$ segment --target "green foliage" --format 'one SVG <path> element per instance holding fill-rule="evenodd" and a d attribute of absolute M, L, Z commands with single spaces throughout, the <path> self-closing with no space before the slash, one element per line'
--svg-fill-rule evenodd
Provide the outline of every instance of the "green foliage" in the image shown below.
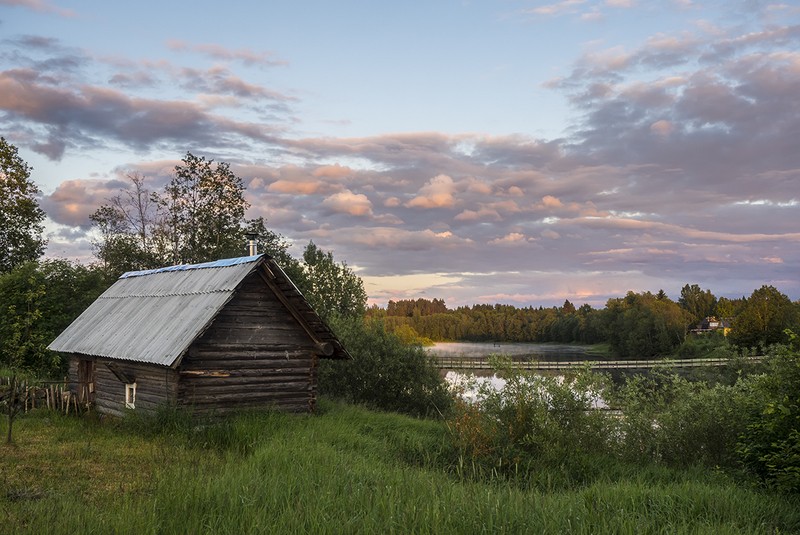
<path fill-rule="evenodd" d="M 745 466 L 757 474 L 769 485 L 788 492 L 800 493 L 800 352 L 787 347 L 778 347 L 769 362 L 769 371 L 754 380 L 756 390 L 761 396 L 761 401 L 746 430 L 742 435 L 739 450 Z M 788 332 L 789 337 L 794 341 L 796 334 Z"/>
<path fill-rule="evenodd" d="M 456 444 L 463 454 L 509 476 L 533 477 L 542 466 L 561 465 L 565 472 L 563 476 L 572 481 L 581 480 L 590 475 L 593 456 L 609 455 L 613 434 L 609 426 L 614 423 L 599 411 L 592 410 L 593 401 L 605 390 L 605 377 L 593 373 L 587 368 L 574 375 L 563 377 L 550 377 L 533 374 L 513 367 L 508 359 L 497 359 L 495 372 L 506 381 L 500 390 L 487 382 L 479 387 L 476 402 L 458 401 L 450 425 Z"/>
<path fill-rule="evenodd" d="M 685 379 L 673 373 L 657 372 L 649 376 L 633 376 L 616 392 L 614 403 L 622 409 L 619 431 L 621 453 L 625 459 L 633 461 L 655 461 L 673 465 L 700 464 L 730 468 L 742 467 L 767 485 L 784 492 L 800 493 L 800 380 L 800 353 L 790 346 L 775 346 L 766 362 L 766 373 L 746 374 L 740 372 L 736 380 L 729 381 L 723 377 L 713 384 Z M 735 359 L 730 363 L 733 368 L 738 366 Z"/>
<path fill-rule="evenodd" d="M 344 262 L 338 263 L 334 260 L 332 252 L 325 252 L 318 248 L 312 241 L 306 247 L 303 254 L 303 274 L 295 282 L 314 309 L 326 320 L 337 318 L 361 318 L 365 314 L 367 297 L 362 281 Z"/>
<path fill-rule="evenodd" d="M 154 268 L 175 264 L 200 262 L 240 256 L 245 252 L 245 230 L 255 231 L 262 251 L 274 252 L 280 256 L 279 261 L 285 260 L 286 244 L 282 237 L 266 229 L 262 217 L 248 222 L 244 217 L 248 204 L 244 197 L 243 181 L 231 171 L 227 163 L 210 160 L 187 153 L 180 165 L 176 166 L 172 180 L 160 191 L 150 191 L 143 176 L 135 173 L 128 176 L 130 183 L 89 217 L 100 237 L 94 244 L 96 254 L 111 277 L 115 278 L 125 271 Z"/>
<path fill-rule="evenodd" d="M 61 359 L 58 354 L 47 350 L 46 346 L 94 300 L 108 286 L 100 270 L 61 260 L 50 260 L 39 263 L 31 262 L 20 266 L 0 277 L 0 365 L 29 370 L 45 376 L 56 376 L 63 372 Z"/>
<path fill-rule="evenodd" d="M 448 310 L 443 299 L 436 299 L 430 300 L 422 298 L 414 300 L 399 300 L 397 301 L 389 300 L 387 305 L 386 314 L 389 316 L 398 316 L 409 317 L 446 313 Z"/>
<path fill-rule="evenodd" d="M 746 301 L 739 315 L 735 317 L 729 336 L 732 342 L 741 347 L 747 348 L 759 346 L 764 347 L 774 344 L 787 342 L 784 330 L 788 328 L 794 328 L 798 320 L 798 311 L 787 296 L 780 292 L 773 286 L 765 285 L 754 291 Z"/>
<path fill-rule="evenodd" d="M 36 196 L 39 192 L 38 188 L 30 179 L 31 168 L 19 157 L 17 148 L 0 136 L 0 274 L 8 272 L 17 266 L 37 259 L 43 252 L 46 241 L 42 237 L 45 212 L 39 207 Z"/>
<path fill-rule="evenodd" d="M 623 415 L 620 420 L 620 454 L 627 460 L 639 462 L 655 461 L 677 466 L 701 464 L 734 468 L 740 462 L 735 450 L 739 437 L 748 424 L 747 415 L 752 413 L 756 403 L 753 390 L 747 382 L 740 381 L 733 385 L 718 384 L 712 385 L 702 382 L 692 382 L 673 373 L 656 371 L 650 376 L 637 375 L 629 379 L 615 396 L 615 402 L 622 410 Z"/>
<path fill-rule="evenodd" d="M 5 414 L 7 427 L 6 438 L 6 443 L 10 445 L 13 441 L 13 424 L 16 417 L 23 410 L 23 401 L 27 386 L 27 382 L 13 374 L 8 380 L 7 384 L 0 383 L 0 406 Z"/>
<path fill-rule="evenodd" d="M 721 330 L 717 331 L 686 336 L 683 342 L 678 346 L 674 352 L 675 358 L 703 358 L 707 357 L 726 358 L 730 358 L 732 349 L 726 338 Z"/>
<path fill-rule="evenodd" d="M 688 314 L 689 321 L 688 326 L 694 326 L 705 318 L 713 315 L 716 307 L 717 301 L 716 297 L 708 290 L 703 291 L 697 284 L 687 285 L 682 288 L 680 297 L 678 303 Z"/>
<path fill-rule="evenodd" d="M 245 211 L 249 206 L 244 197 L 244 186 L 242 180 L 231 171 L 229 164 L 206 159 L 187 152 L 182 165 L 176 166 L 173 178 L 166 187 L 164 193 L 155 197 L 166 216 L 166 238 L 170 246 L 171 264 L 204 262 L 224 258 L 239 256 L 244 248 L 243 229 Z"/>
<path fill-rule="evenodd" d="M 44 413 L 21 420 L 15 430 L 20 444 L 12 449 L 1 445 L 3 465 L 0 504 L 3 532 L 24 534 L 59 533 L 495 533 L 695 533 L 720 534 L 751 533 L 796 533 L 800 528 L 800 509 L 792 498 L 739 486 L 718 472 L 600 462 L 591 464 L 592 474 L 576 485 L 546 484 L 559 478 L 560 464 L 537 467 L 542 486 L 523 486 L 494 472 L 477 473 L 468 459 L 453 463 L 444 423 L 370 411 L 341 404 L 325 403 L 315 417 L 268 413 L 236 415 L 216 423 L 194 422 L 184 431 L 154 433 Z M 234 444 L 251 444 L 247 449 L 191 440 L 199 426 L 210 436 L 229 429 Z"/>
<path fill-rule="evenodd" d="M 274 259 L 296 285 L 301 285 L 303 278 L 303 269 L 302 264 L 289 253 L 290 244 L 285 237 L 267 228 L 265 219 L 262 216 L 248 221 L 247 226 L 247 234 L 255 234 L 257 252 L 268 255 Z"/>
<path fill-rule="evenodd" d="M 437 341 L 463 340 L 467 341 L 554 342 L 570 343 L 575 342 L 590 344 L 604 341 L 606 337 L 602 311 L 595 310 L 586 303 L 577 309 L 568 301 L 560 308 L 519 308 L 509 305 L 477 305 L 448 310 L 443 300 L 436 299 L 430 300 L 420 298 L 415 300 L 390 301 L 387 310 L 371 309 L 366 313 L 371 317 L 380 319 L 388 330 L 395 332 L 408 326 L 422 337 Z"/>
<path fill-rule="evenodd" d="M 625 298 L 609 300 L 606 306 L 605 317 L 607 325 L 608 341 L 615 352 L 622 358 L 649 358 L 670 353 L 684 341 L 687 319 L 686 313 L 675 303 L 668 299 L 658 299 L 648 291 L 642 294 L 628 292 Z"/>
<path fill-rule="evenodd" d="M 3 314 L 0 320 L 0 356 L 4 364 L 12 368 L 37 369 L 50 370 L 57 367 L 59 362 L 59 356 L 47 351 L 42 330 L 37 328 L 42 318 L 40 303 L 45 293 L 45 286 L 36 274 L 37 263 L 28 263 L 0 277 L 0 295 L 4 296 L 2 307 Z"/>
<path fill-rule="evenodd" d="M 425 415 L 448 411 L 451 399 L 444 383 L 429 357 L 421 347 L 403 344 L 399 338 L 389 333 L 377 322 L 365 322 L 360 318 L 335 318 L 331 326 L 354 359 L 346 361 L 324 360 L 320 362 L 319 375 L 320 393 L 341 398 L 354 403 L 367 405 L 384 410 L 400 412 L 413 415 Z"/>

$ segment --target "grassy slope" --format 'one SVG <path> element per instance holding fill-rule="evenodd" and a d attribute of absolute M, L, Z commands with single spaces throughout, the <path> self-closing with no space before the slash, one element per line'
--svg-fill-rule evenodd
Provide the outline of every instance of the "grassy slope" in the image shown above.
<path fill-rule="evenodd" d="M 192 426 L 179 419 L 159 422 L 155 432 L 152 421 L 109 426 L 42 413 L 18 419 L 15 429 L 16 446 L 0 446 L 0 533 L 349 533 L 781 533 L 800 532 L 800 508 L 797 501 L 736 486 L 720 475 L 700 471 L 676 472 L 657 467 L 610 469 L 582 486 L 525 489 L 504 480 L 468 477 L 468 469 L 449 448 L 446 427 L 438 422 L 417 420 L 324 402 L 320 415 L 311 417 L 274 414 L 244 414 L 215 426 Z M 547 473 L 536 481 L 548 481 Z"/>

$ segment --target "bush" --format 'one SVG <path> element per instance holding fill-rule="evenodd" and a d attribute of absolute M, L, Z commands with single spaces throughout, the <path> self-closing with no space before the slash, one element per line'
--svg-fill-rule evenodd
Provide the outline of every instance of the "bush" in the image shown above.
<path fill-rule="evenodd" d="M 450 426 L 456 444 L 462 454 L 498 471 L 530 478 L 537 468 L 546 465 L 563 467 L 566 480 L 584 479 L 592 457 L 609 453 L 610 439 L 614 434 L 609 426 L 614 423 L 600 411 L 592 410 L 593 401 L 605 388 L 605 378 L 586 369 L 577 374 L 565 377 L 550 377 L 533 374 L 512 367 L 509 360 L 498 360 L 496 371 L 507 383 L 500 389 L 486 382 L 479 388 L 476 402 L 458 401 Z"/>
<path fill-rule="evenodd" d="M 740 381 L 733 385 L 718 384 L 711 386 L 704 382 L 691 382 L 673 373 L 655 371 L 651 376 L 634 376 L 617 393 L 617 400 L 623 412 L 620 422 L 620 453 L 629 460 L 641 462 L 654 461 L 675 465 L 701 464 L 731 467 L 737 466 L 736 444 L 748 421 L 745 415 L 751 413 L 755 404 L 752 388 L 747 382 Z"/>
<path fill-rule="evenodd" d="M 758 410 L 751 414 L 751 420 L 741 438 L 738 449 L 745 466 L 756 474 L 769 486 L 788 492 L 800 493 L 800 352 L 784 346 L 773 348 L 774 353 L 768 362 L 769 369 L 768 373 L 752 378 L 753 387 L 760 396 Z M 787 333 L 792 343 L 798 338 L 792 333 Z"/>
<path fill-rule="evenodd" d="M 396 336 L 387 332 L 379 322 L 355 318 L 331 320 L 332 327 L 354 359 L 347 361 L 324 360 L 320 363 L 319 374 L 320 393 L 380 409 L 421 416 L 448 412 L 452 399 L 444 382 L 428 354 L 419 345 L 406 345 Z"/>
<path fill-rule="evenodd" d="M 678 358 L 706 358 L 715 357 L 717 353 L 729 351 L 729 345 L 726 339 L 721 332 L 713 332 L 694 335 L 691 334 L 686 337 L 680 346 L 676 350 L 674 355 Z"/>

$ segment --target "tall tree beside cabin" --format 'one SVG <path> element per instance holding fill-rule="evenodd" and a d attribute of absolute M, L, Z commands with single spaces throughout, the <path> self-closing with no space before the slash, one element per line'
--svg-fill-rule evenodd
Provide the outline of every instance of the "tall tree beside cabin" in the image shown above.
<path fill-rule="evenodd" d="M 38 187 L 30 179 L 31 168 L 19 157 L 17 148 L 0 136 L 0 273 L 5 273 L 20 265 L 37 259 L 43 252 L 46 241 L 42 237 L 45 212 L 39 207 L 36 196 L 39 192 Z"/>

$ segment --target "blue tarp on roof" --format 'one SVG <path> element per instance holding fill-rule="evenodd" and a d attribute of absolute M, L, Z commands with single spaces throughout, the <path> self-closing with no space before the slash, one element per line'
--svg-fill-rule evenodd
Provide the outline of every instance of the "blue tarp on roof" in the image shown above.
<path fill-rule="evenodd" d="M 247 263 L 254 262 L 263 256 L 263 254 L 258 255 L 226 259 L 196 264 L 189 264 L 172 266 L 154 269 L 137 271 L 131 271 L 123 274 L 118 278 L 122 279 L 147 275 L 165 272 L 184 271 L 198 269 L 215 268 L 228 267 Z"/>

